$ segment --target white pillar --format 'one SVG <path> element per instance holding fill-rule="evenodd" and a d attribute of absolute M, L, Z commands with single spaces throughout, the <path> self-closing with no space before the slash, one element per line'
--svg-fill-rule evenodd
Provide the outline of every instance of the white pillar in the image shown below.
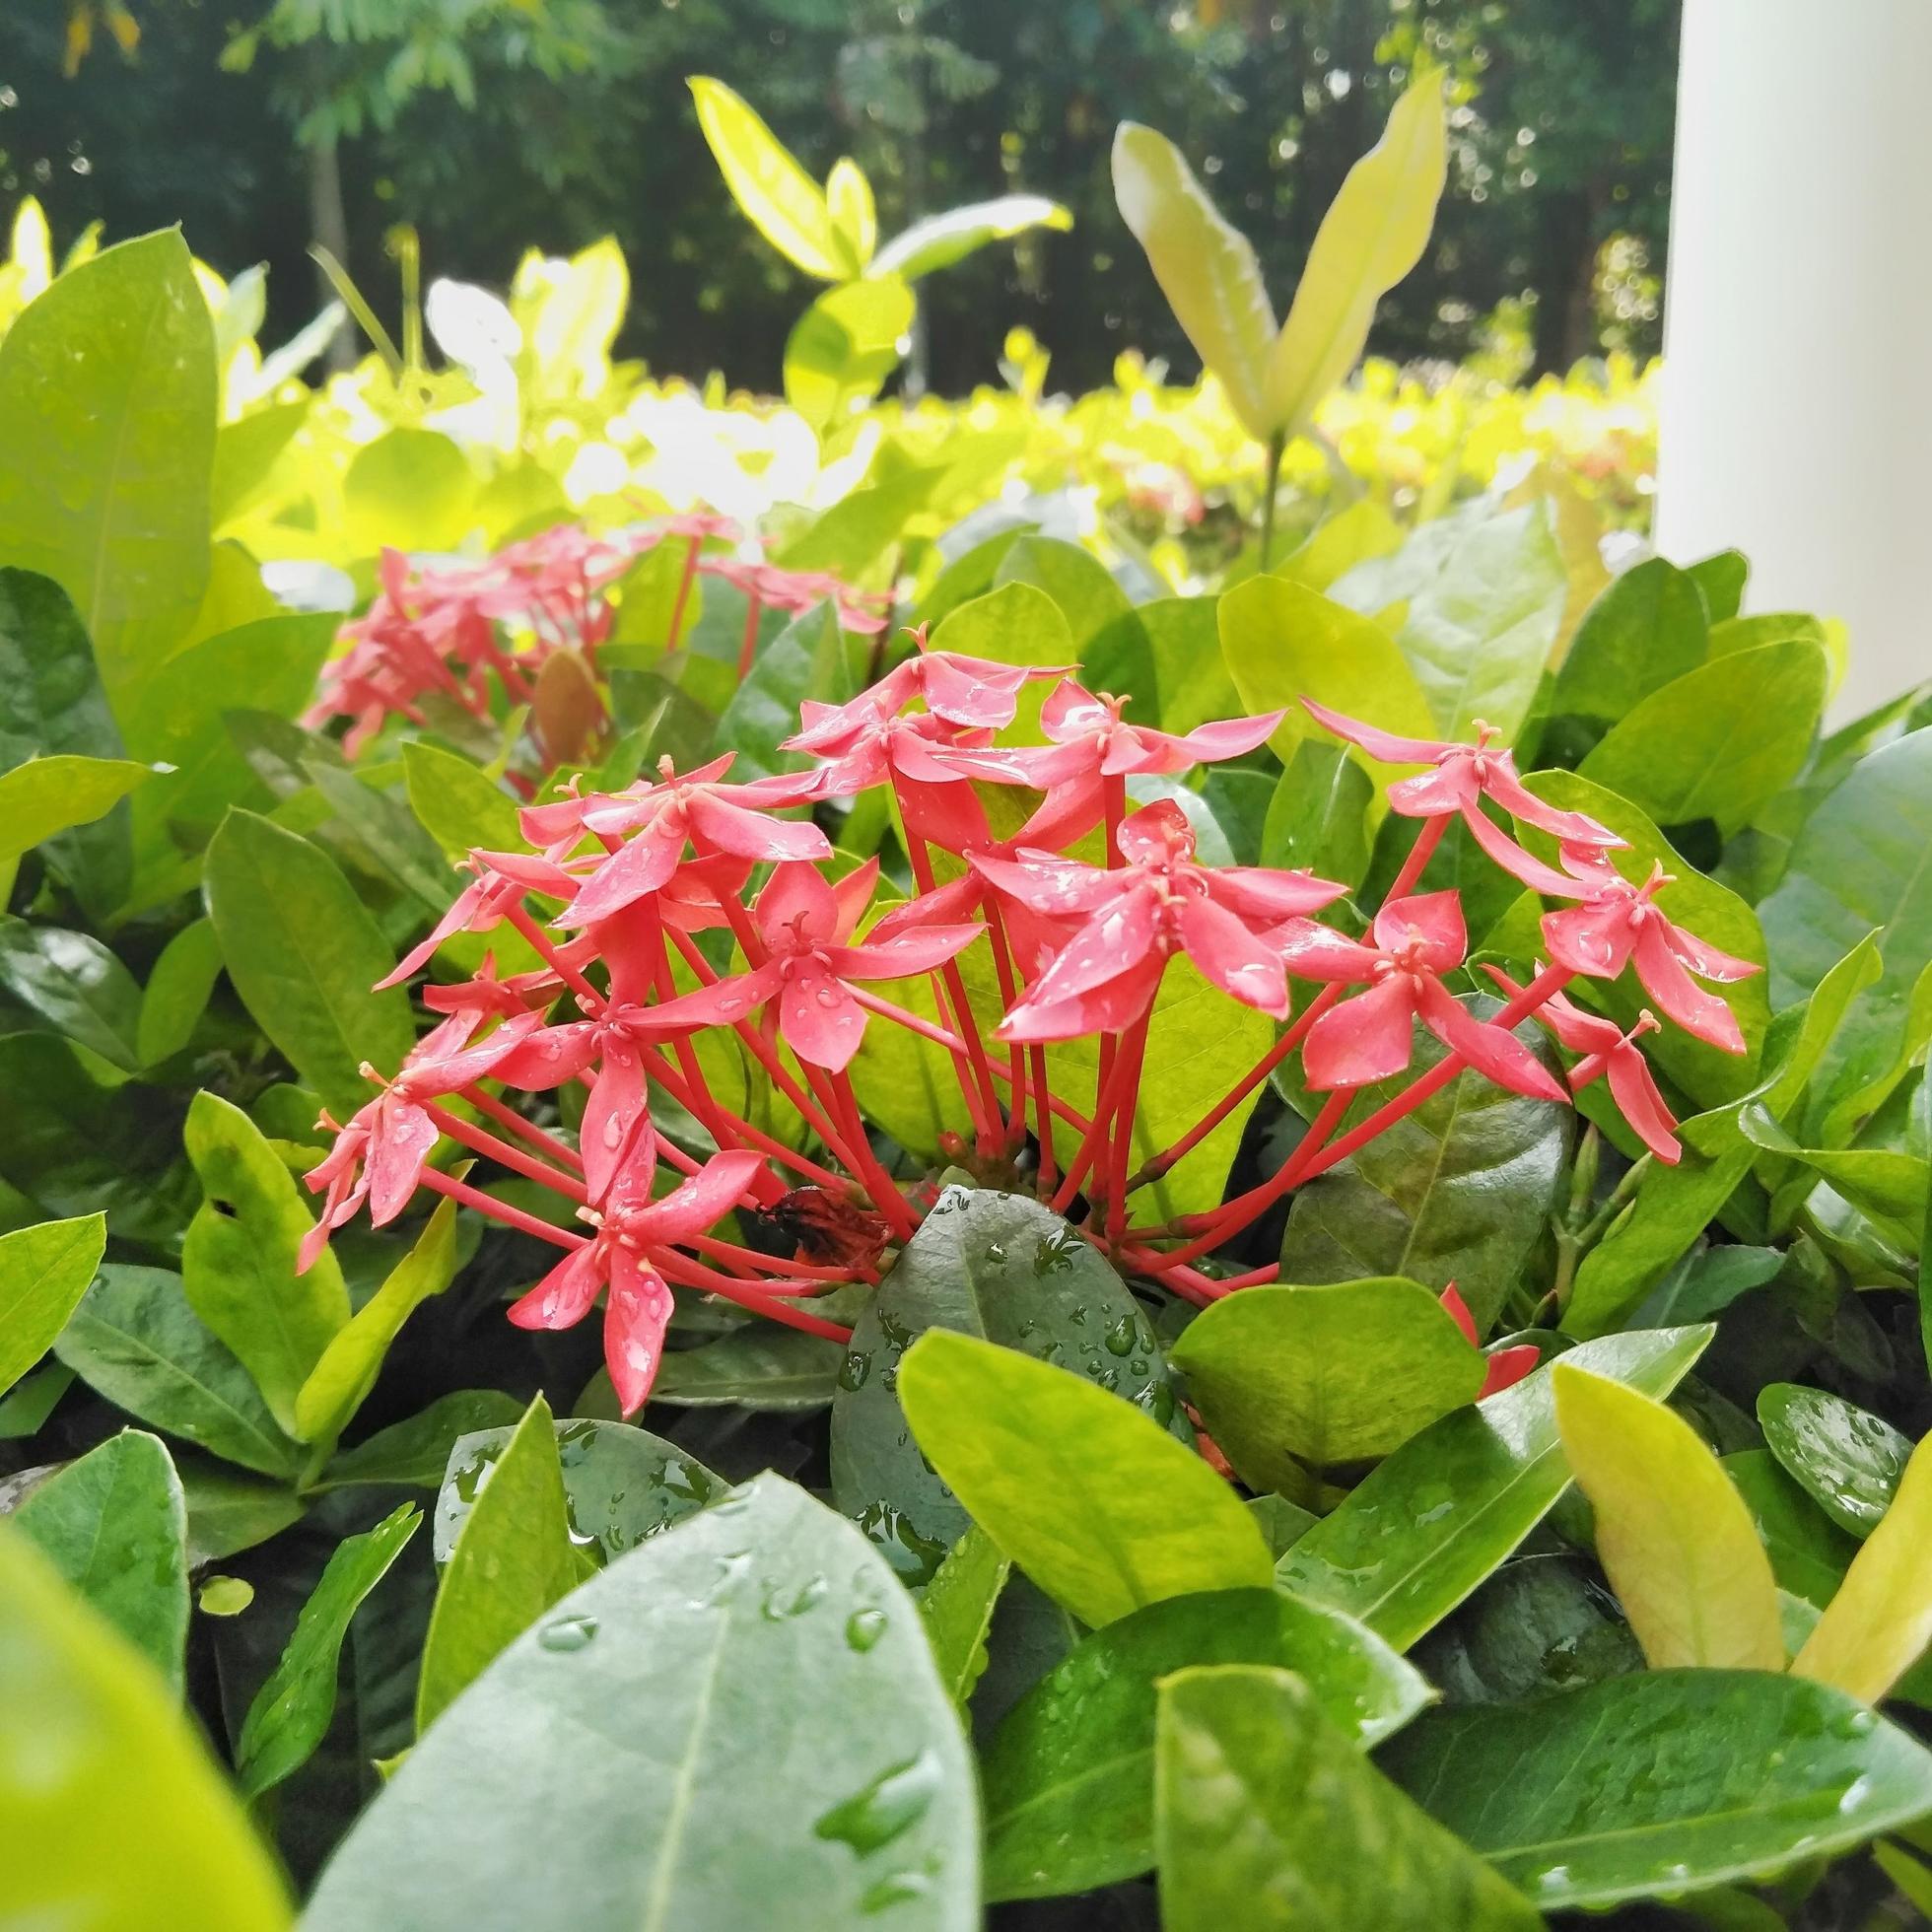
<path fill-rule="evenodd" d="M 1925 81 L 1932 72 L 1932 0 L 1685 0 L 1668 283 L 1656 547 L 1680 563 L 1728 545 L 1744 549 L 1752 564 L 1748 610 L 1805 609 L 1846 620 L 1852 664 L 1832 711 L 1840 721 L 1932 673 L 1932 149 Z"/>

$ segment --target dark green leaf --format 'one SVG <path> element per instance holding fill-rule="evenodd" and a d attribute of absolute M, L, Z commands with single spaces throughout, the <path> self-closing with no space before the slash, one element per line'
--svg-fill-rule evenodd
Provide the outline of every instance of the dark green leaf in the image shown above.
<path fill-rule="evenodd" d="M 1533 1907 L 1376 1770 L 1323 1709 L 1320 1694 L 1291 1671 L 1249 1664 L 1184 1670 L 1162 1685 L 1159 1698 L 1154 1796 L 1162 1924 L 1172 1932 L 1274 1932 L 1274 1927 L 1347 1932 L 1363 1927 L 1429 1926 L 1433 1932 L 1524 1932 L 1542 1922 Z"/>
<path fill-rule="evenodd" d="M 1694 575 L 1654 556 L 1624 572 L 1590 605 L 1565 655 L 1550 704 L 1553 717 L 1577 716 L 1613 724 L 1650 694 L 1697 667 L 1705 657 L 1708 622 L 1703 596 Z"/>
<path fill-rule="evenodd" d="M 1753 1449 L 1722 1457 L 1723 1467 L 1751 1512 L 1768 1553 L 1779 1588 L 1807 1600 L 1821 1611 L 1829 1604 L 1858 1547 L 1817 1504 L 1768 1450 Z"/>
<path fill-rule="evenodd" d="M 237 1771 L 244 1795 L 254 1799 L 292 1774 L 310 1758 L 326 1732 L 335 1707 L 338 1666 L 350 1622 L 364 1599 L 387 1571 L 421 1522 L 421 1512 L 415 1504 L 404 1504 L 371 1531 L 345 1539 L 330 1557 L 317 1586 L 305 1605 L 279 1664 L 249 1706 L 237 1747 Z"/>
<path fill-rule="evenodd" d="M 1045 1897 L 1083 1891 L 1135 1876 L 1150 1867 L 1154 1854 L 1153 1777 L 1156 1683 L 1178 1670 L 1208 1664 L 1269 1665 L 1297 1672 L 1327 1719 L 1358 1745 L 1373 1745 L 1408 1721 L 1432 1695 L 1423 1680 L 1377 1638 L 1347 1618 L 1275 1590 L 1243 1589 L 1189 1596 L 1146 1608 L 1087 1636 L 1013 1707 L 984 1755 L 982 1777 L 987 1815 L 987 1890 L 992 1898 Z"/>
<path fill-rule="evenodd" d="M 1633 1674 L 1527 1705 L 1450 1708 L 1426 1714 L 1389 1748 L 1388 1771 L 1434 1816 L 1547 1908 L 1591 1908 L 1770 1875 L 1804 1856 L 1829 1856 L 1932 1810 L 1932 1753 L 1843 1694 L 1796 1678 L 1757 1672 L 1684 1670 Z"/>
<path fill-rule="evenodd" d="M 155 1437 L 137 1430 L 122 1430 L 36 1487 L 13 1518 L 69 1585 L 153 1665 L 174 1690 L 181 1690 L 188 1614 L 186 1520 L 182 1489 L 165 1446 Z"/>
<path fill-rule="evenodd" d="M 831 1405 L 846 1351 L 838 1343 L 757 1320 L 697 1348 L 675 1350 L 665 1355 L 652 1389 L 651 1400 L 683 1407 L 738 1406 L 775 1413 L 805 1412 Z"/>
<path fill-rule="evenodd" d="M 455 1441 L 468 1433 L 514 1425 L 522 1409 L 512 1397 L 495 1390 L 461 1390 L 440 1397 L 422 1412 L 377 1432 L 332 1458 L 312 1486 L 327 1489 L 355 1484 L 387 1484 L 434 1490 L 441 1486 Z"/>
<path fill-rule="evenodd" d="M 319 849 L 251 812 L 236 810 L 225 820 L 208 851 L 204 890 L 230 978 L 252 1015 L 308 1084 L 345 1121 L 371 1096 L 359 1069 L 366 1062 L 392 1073 L 415 1041 L 406 996 L 398 988 L 378 994 L 370 990 L 395 963 L 381 935 L 337 867 Z"/>
<path fill-rule="evenodd" d="M 588 1932 L 648 1927 L 733 1932 L 767 1921 L 779 1899 L 788 1932 L 845 1932 L 871 1916 L 908 1932 L 970 1932 L 980 1924 L 976 1808 L 966 1749 L 910 1601 L 863 1538 L 794 1486 L 769 1476 L 592 1577 L 513 1644 L 409 1756 L 322 1876 L 305 1922 L 311 1932 L 442 1932 L 452 1923 L 564 1924 Z M 649 1722 L 612 1721 L 621 1712 L 649 1712 Z"/>
<path fill-rule="evenodd" d="M 1365 771 L 1342 747 L 1306 737 L 1295 745 L 1270 805 L 1264 826 L 1259 862 L 1269 866 L 1305 869 L 1351 886 L 1359 885 L 1367 871 L 1371 853 L 1366 820 L 1375 790 Z"/>
<path fill-rule="evenodd" d="M 1406 1649 L 1466 1598 L 1520 1544 L 1568 1486 L 1547 1368 L 1473 1409 L 1458 1411 L 1433 1424 L 1377 1467 L 1336 1511 L 1298 1540 L 1276 1566 L 1276 1579 L 1290 1589 L 1353 1615 L 1398 1649 Z M 1561 1360 L 1657 1397 L 1667 1396 L 1709 1342 L 1711 1328 L 1680 1328 L 1607 1338 L 1569 1349 Z"/>
<path fill-rule="evenodd" d="M 1875 1528 L 1888 1507 L 1911 1452 L 1912 1443 L 1882 1418 L 1832 1394 L 1800 1385 L 1776 1382 L 1759 1391 L 1756 1408 L 1766 1445 L 1781 1466 L 1840 1528 L 1861 1540 Z"/>
<path fill-rule="evenodd" d="M 129 1073 L 141 1065 L 136 1040 L 141 991 L 117 956 L 88 933 L 29 924 L 24 920 L 0 917 L 0 987 L 59 1034 L 83 1046 Z"/>
<path fill-rule="evenodd" d="M 301 1450 L 281 1433 L 248 1373 L 198 1318 L 188 1303 L 178 1276 L 157 1269 L 110 1264 L 103 1268 L 54 1345 L 55 1354 L 94 1389 L 124 1411 L 168 1434 L 178 1436 L 230 1461 L 270 1476 L 293 1477 L 301 1463 Z"/>

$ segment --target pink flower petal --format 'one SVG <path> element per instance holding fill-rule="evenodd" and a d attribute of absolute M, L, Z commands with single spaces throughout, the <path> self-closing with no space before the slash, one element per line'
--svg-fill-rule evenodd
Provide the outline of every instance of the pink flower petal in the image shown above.
<path fill-rule="evenodd" d="M 1301 701 L 1305 709 L 1331 732 L 1360 747 L 1381 762 L 1393 764 L 1430 764 L 1458 747 L 1446 743 L 1407 737 L 1387 732 L 1334 711 L 1304 696 Z"/>
<path fill-rule="evenodd" d="M 1382 959 L 1379 951 L 1350 939 L 1334 929 L 1306 919 L 1293 918 L 1265 935 L 1282 959 L 1286 971 L 1295 977 L 1323 982 L 1360 982 L 1368 980 Z"/>
<path fill-rule="evenodd" d="M 985 928 L 973 925 L 908 927 L 881 940 L 876 934 L 862 945 L 823 948 L 823 955 L 832 971 L 842 979 L 869 980 L 901 978 L 932 970 L 971 944 Z"/>
<path fill-rule="evenodd" d="M 1541 1356 L 1535 1345 L 1525 1344 L 1498 1350 L 1486 1358 L 1484 1378 L 1478 1395 L 1478 1402 L 1483 1401 L 1520 1382 L 1537 1368 Z"/>
<path fill-rule="evenodd" d="M 1271 923 L 1319 911 L 1346 895 L 1346 887 L 1305 871 L 1240 866 L 1206 868 L 1204 876 L 1209 896 L 1246 921 Z"/>
<path fill-rule="evenodd" d="M 830 968 L 812 958 L 794 961 L 791 974 L 782 984 L 779 996 L 779 1027 L 786 1042 L 800 1059 L 834 1071 L 842 1071 L 857 1052 L 864 1033 L 865 1012 Z"/>
<path fill-rule="evenodd" d="M 1635 1046 L 1624 1046 L 1611 1052 L 1608 1059 L 1608 1085 L 1624 1119 L 1650 1151 L 1662 1162 L 1674 1165 L 1681 1159 L 1681 1146 L 1675 1133 L 1676 1123 L 1663 1101 L 1646 1059 Z"/>
<path fill-rule="evenodd" d="M 632 1212 L 629 1225 L 639 1241 L 655 1244 L 670 1244 L 710 1230 L 743 1197 L 762 1164 L 762 1156 L 748 1150 L 734 1149 L 715 1154 L 698 1174 L 688 1178 L 661 1199 Z"/>
<path fill-rule="evenodd" d="M 1463 820 L 1476 842 L 1492 861 L 1530 889 L 1539 893 L 1568 896 L 1573 889 L 1570 880 L 1523 849 L 1477 804 L 1471 803 L 1462 813 Z"/>
<path fill-rule="evenodd" d="M 1418 1001 L 1422 1021 L 1445 1046 L 1495 1084 L 1527 1096 L 1568 1102 L 1568 1094 L 1528 1047 L 1500 1025 L 1479 1019 L 1457 1000 L 1434 979 L 1424 982 Z"/>
<path fill-rule="evenodd" d="M 832 850 L 826 835 L 808 820 L 781 820 L 723 800 L 708 792 L 694 791 L 689 794 L 688 809 L 693 828 L 719 850 L 759 861 L 829 860 Z"/>
<path fill-rule="evenodd" d="M 1058 1001 L 1043 1001 L 1030 995 L 1014 1007 L 996 1030 L 996 1038 L 1010 1043 L 1053 1042 L 1080 1037 L 1092 1033 L 1120 1033 L 1144 1015 L 1154 998 L 1166 966 L 1166 957 L 1151 953 L 1110 981 L 1073 998 Z"/>
<path fill-rule="evenodd" d="M 624 1249 L 612 1250 L 603 1338 L 606 1363 L 622 1414 L 629 1415 L 645 1405 L 661 1360 L 665 1334 L 675 1306 L 672 1292 L 656 1269 Z"/>
<path fill-rule="evenodd" d="M 794 937 L 814 940 L 831 939 L 839 921 L 839 906 L 833 890 L 813 864 L 804 862 L 791 862 L 777 864 L 755 905 L 758 932 L 773 945 L 791 944 Z"/>
<path fill-rule="evenodd" d="M 1472 1346 L 1480 1346 L 1480 1339 L 1473 1316 L 1453 1281 L 1444 1287 L 1438 1298 L 1440 1304 L 1449 1314 Z"/>
<path fill-rule="evenodd" d="M 1121 890 L 1122 880 L 1104 869 L 1063 860 L 1044 853 L 1028 853 L 1009 860 L 979 854 L 969 855 L 969 863 L 1000 892 L 1039 913 L 1052 917 L 1064 917 L 1090 912 L 1111 901 Z"/>
<path fill-rule="evenodd" d="M 1727 1053 L 1741 1055 L 1747 1048 L 1739 1023 L 1726 1000 L 1695 986 L 1670 944 L 1660 916 L 1645 920 L 1636 939 L 1633 956 L 1638 979 L 1658 1007 L 1689 1032 Z"/>
<path fill-rule="evenodd" d="M 1303 1045 L 1303 1071 L 1307 1086 L 1316 1091 L 1359 1087 L 1390 1076 L 1406 1068 L 1412 1059 L 1415 989 L 1409 975 L 1394 974 L 1364 993 L 1338 1004 L 1312 1026 Z"/>
<path fill-rule="evenodd" d="M 507 1311 L 510 1322 L 523 1329 L 554 1330 L 572 1327 L 587 1313 L 604 1281 L 605 1243 L 594 1240 L 573 1250 Z"/>
<path fill-rule="evenodd" d="M 1624 840 L 1586 814 L 1558 809 L 1534 796 L 1521 783 L 1509 753 L 1489 755 L 1483 788 L 1485 794 L 1517 818 L 1560 840 L 1586 847 L 1623 847 Z"/>
<path fill-rule="evenodd" d="M 849 941 L 871 903 L 879 874 L 879 862 L 875 855 L 831 884 L 837 913 L 831 934 L 841 943 Z"/>
<path fill-rule="evenodd" d="M 422 1108 L 386 1095 L 378 1110 L 378 1131 L 372 1133 L 365 1158 L 369 1189 L 370 1219 L 373 1225 L 383 1225 L 400 1214 L 412 1198 L 425 1165 L 439 1138 L 439 1129 Z"/>
<path fill-rule="evenodd" d="M 602 1202 L 642 1124 L 648 1129 L 647 1086 L 641 1055 L 630 1042 L 606 1029 L 596 1078 L 585 1105 L 580 1137 L 587 1192 L 592 1205 Z"/>
<path fill-rule="evenodd" d="M 1191 963 L 1208 979 L 1243 1003 L 1278 1018 L 1287 1016 L 1288 1002 L 1284 969 L 1278 954 L 1252 933 L 1239 918 L 1207 898 L 1188 897 L 1178 904 L 1176 916 L 1184 948 Z"/>
<path fill-rule="evenodd" d="M 1473 766 L 1473 757 L 1451 757 L 1425 772 L 1391 786 L 1388 795 L 1390 808 L 1407 817 L 1426 817 L 1443 815 L 1474 806 L 1481 793 Z"/>
<path fill-rule="evenodd" d="M 1111 979 L 1147 956 L 1154 945 L 1158 928 L 1152 893 L 1129 887 L 1118 892 L 1111 903 L 1091 914 L 1059 950 L 1031 989 L 1031 998 L 1042 1003 L 1054 1003 L 1075 997 Z"/>
<path fill-rule="evenodd" d="M 1552 962 L 1574 973 L 1593 978 L 1615 978 L 1627 962 L 1637 936 L 1629 919 L 1627 903 L 1613 902 L 1600 905 L 1586 905 L 1545 914 L 1541 924 L 1542 935 Z"/>
<path fill-rule="evenodd" d="M 1459 893 L 1452 889 L 1412 896 L 1386 904 L 1377 914 L 1372 928 L 1375 941 L 1386 953 L 1418 939 L 1422 944 L 1425 964 L 1433 972 L 1449 971 L 1463 962 L 1469 945 Z"/>
<path fill-rule="evenodd" d="M 782 962 L 774 959 L 752 972 L 726 978 L 644 1009 L 629 1017 L 642 1034 L 671 1037 L 711 1025 L 736 1025 L 777 991 L 782 979 Z"/>
<path fill-rule="evenodd" d="M 664 811 L 602 863 L 555 921 L 562 928 L 580 927 L 603 919 L 663 886 L 675 871 L 686 844 L 682 814 Z"/>

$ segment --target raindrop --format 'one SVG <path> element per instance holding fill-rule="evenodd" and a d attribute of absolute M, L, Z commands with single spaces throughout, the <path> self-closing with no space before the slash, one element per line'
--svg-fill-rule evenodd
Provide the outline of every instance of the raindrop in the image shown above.
<path fill-rule="evenodd" d="M 884 1634 L 889 1624 L 886 1611 L 873 1607 L 866 1607 L 854 1611 L 845 1624 L 846 1641 L 851 1649 L 862 1654 L 870 1650 Z"/>
<path fill-rule="evenodd" d="M 925 1815 L 938 1789 L 942 1770 L 936 1754 L 929 1749 L 911 1760 L 892 1766 L 819 1818 L 812 1827 L 817 1837 L 844 1842 L 862 1854 L 877 1850 L 901 1836 Z"/>
<path fill-rule="evenodd" d="M 537 1640 L 540 1647 L 548 1651 L 564 1653 L 577 1651 L 586 1646 L 595 1636 L 599 1627 L 597 1617 L 587 1614 L 579 1614 L 555 1620 L 540 1628 Z"/>
<path fill-rule="evenodd" d="M 762 1614 L 768 1621 L 781 1622 L 806 1613 L 824 1598 L 829 1588 L 828 1578 L 814 1573 L 800 1584 L 782 1579 L 768 1584 L 762 1605 Z"/>
<path fill-rule="evenodd" d="M 1133 1352 L 1137 1338 L 1137 1326 L 1133 1314 L 1125 1314 L 1107 1330 L 1104 1341 L 1108 1352 L 1118 1357 L 1127 1357 Z"/>

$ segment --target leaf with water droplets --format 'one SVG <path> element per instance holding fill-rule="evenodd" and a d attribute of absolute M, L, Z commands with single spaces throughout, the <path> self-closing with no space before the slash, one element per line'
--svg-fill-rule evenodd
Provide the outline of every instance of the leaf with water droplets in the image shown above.
<path fill-rule="evenodd" d="M 1758 1672 L 1693 1669 L 1637 1673 L 1525 1704 L 1446 1708 L 1426 1713 L 1382 1753 L 1383 1767 L 1429 1812 L 1546 1908 L 1593 1908 L 1772 1875 L 1803 1859 L 1842 1852 L 1932 1810 L 1932 1752 L 1843 1693 L 1797 1678 Z"/>
<path fill-rule="evenodd" d="M 1011 1564 L 991 1537 L 975 1524 L 956 1543 L 920 1598 L 922 1617 L 947 1690 L 960 1710 L 965 1709 L 988 1661 L 987 1640 L 995 1610 L 1010 1574 Z"/>
<path fill-rule="evenodd" d="M 569 1925 L 579 1932 L 735 1932 L 782 1921 L 788 1932 L 847 1932 L 872 1918 L 893 1932 L 974 1932 L 981 1922 L 977 1806 L 968 1750 L 910 1599 L 861 1534 L 794 1485 L 769 1475 L 620 1557 L 554 1607 L 496 1660 L 408 1756 L 324 1871 L 305 1920 L 309 1932 L 444 1932 L 451 1925 Z"/>
<path fill-rule="evenodd" d="M 1911 1451 L 1911 1442 L 1880 1417 L 1836 1396 L 1802 1385 L 1775 1382 L 1760 1391 L 1756 1408 L 1767 1447 L 1790 1476 L 1801 1484 L 1831 1520 L 1854 1536 L 1864 1538 L 1878 1525 L 1890 1504 Z"/>

